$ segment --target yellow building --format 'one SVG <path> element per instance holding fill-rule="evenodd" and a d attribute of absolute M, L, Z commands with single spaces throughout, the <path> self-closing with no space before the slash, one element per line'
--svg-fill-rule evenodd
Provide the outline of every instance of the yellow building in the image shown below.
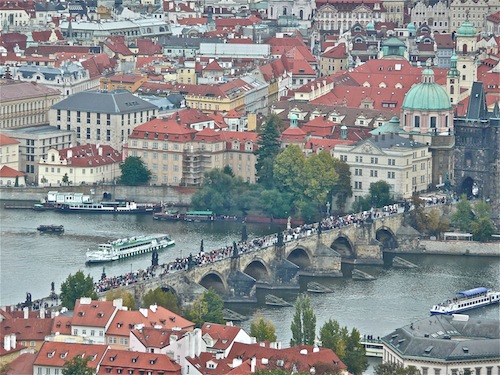
<path fill-rule="evenodd" d="M 177 68 L 176 73 L 176 78 L 177 82 L 181 84 L 185 83 L 190 84 L 196 84 L 197 82 L 197 78 L 196 71 L 195 67 L 196 63 L 194 60 L 188 60 L 190 61 L 185 61 L 183 65 Z"/>
<path fill-rule="evenodd" d="M 60 92 L 56 90 L 35 82 L 27 82 L 8 80 L 0 80 L 0 129 L 24 127 L 33 125 L 48 124 L 48 112 L 51 106 L 59 101 L 60 97 Z"/>
<path fill-rule="evenodd" d="M 346 45 L 343 43 L 339 44 L 339 45 L 325 51 L 320 57 L 320 75 L 323 76 L 331 75 L 343 70 L 347 69 L 348 65 L 348 56 L 346 50 Z"/>
<path fill-rule="evenodd" d="M 15 170 L 19 170 L 19 144 L 20 142 L 14 139 L 0 133 L 0 167 L 7 166 Z"/>
<path fill-rule="evenodd" d="M 248 84 L 240 79 L 238 79 L 219 85 L 199 85 L 192 87 L 190 91 L 185 97 L 186 103 L 188 107 L 198 109 L 205 112 L 222 111 L 228 112 L 233 109 L 237 111 L 245 110 L 245 94 L 248 90 Z"/>
<path fill-rule="evenodd" d="M 143 83 L 147 81 L 148 78 L 147 75 L 133 75 L 121 74 L 117 74 L 110 77 L 104 77 L 100 79 L 100 90 L 104 91 L 108 91 L 125 90 L 135 93 Z"/>

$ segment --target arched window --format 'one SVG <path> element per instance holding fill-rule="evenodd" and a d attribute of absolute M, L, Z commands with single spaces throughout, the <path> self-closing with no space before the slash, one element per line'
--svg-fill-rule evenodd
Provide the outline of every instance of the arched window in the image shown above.
<path fill-rule="evenodd" d="M 453 95 L 454 93 L 454 86 L 450 86 L 450 94 Z"/>
<path fill-rule="evenodd" d="M 270 9 L 270 16 L 272 17 L 274 12 L 274 8 L 272 6 Z"/>
<path fill-rule="evenodd" d="M 467 48 L 467 44 L 464 43 L 463 46 L 462 51 L 464 54 L 467 53 L 468 47 Z"/>
<path fill-rule="evenodd" d="M 285 7 L 283 7 L 283 16 L 286 16 L 287 14 L 287 8 Z"/>
<path fill-rule="evenodd" d="M 299 12 L 299 17 L 302 21 L 304 18 L 303 19 L 304 14 L 304 11 L 301 9 Z"/>

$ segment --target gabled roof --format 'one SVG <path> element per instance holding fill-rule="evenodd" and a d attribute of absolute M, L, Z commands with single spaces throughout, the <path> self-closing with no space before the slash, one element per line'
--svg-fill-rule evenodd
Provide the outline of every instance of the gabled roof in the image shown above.
<path fill-rule="evenodd" d="M 217 359 L 213 353 L 207 352 L 202 352 L 199 356 L 195 357 L 190 357 L 186 358 L 189 363 L 196 369 L 201 373 L 205 375 L 223 375 L 228 374 L 231 370 L 230 365 L 233 361 L 226 358 Z"/>
<path fill-rule="evenodd" d="M 66 160 L 69 165 L 76 167 L 95 167 L 113 164 L 121 162 L 122 156 L 120 152 L 108 145 L 103 145 L 87 144 L 85 145 L 77 146 L 60 150 L 59 153 L 61 160 Z M 47 163 L 50 164 L 49 160 Z"/>
<path fill-rule="evenodd" d="M 175 112 L 170 118 L 179 118 L 180 122 L 185 125 L 191 126 L 191 125 L 209 121 L 213 120 L 206 114 L 197 109 L 192 108 L 188 108 Z"/>
<path fill-rule="evenodd" d="M 41 319 L 41 318 L 15 318 L 4 320 L 0 323 L 0 335 L 3 336 L 11 334 L 15 334 L 18 342 L 21 340 L 24 341 L 43 341 L 46 336 L 50 335 L 52 322 L 52 319 L 48 318 Z M 1 172 L 5 166 L 0 171 L 0 177 L 4 177 Z"/>
<path fill-rule="evenodd" d="M 216 142 L 220 141 L 221 140 L 221 136 L 220 132 L 214 130 L 214 129 L 209 128 L 205 128 L 202 130 L 197 132 L 194 139 L 195 141 Z"/>
<path fill-rule="evenodd" d="M 71 335 L 72 333 L 71 328 L 71 324 L 72 316 L 68 316 L 60 315 L 55 317 L 52 319 L 52 323 L 51 334 L 55 335 L 57 331 L 58 333 L 62 335 L 67 334 L 67 335 Z"/>
<path fill-rule="evenodd" d="M 234 150 L 233 143 L 234 141 L 238 141 L 240 144 L 239 152 L 244 152 L 246 149 L 246 143 L 250 141 L 253 145 L 253 149 L 252 152 L 257 150 L 258 146 L 257 142 L 258 140 L 258 134 L 255 132 L 245 131 L 245 132 L 221 130 L 221 135 L 226 142 L 226 150 Z"/>
<path fill-rule="evenodd" d="M 8 374 L 33 374 L 33 364 L 36 358 L 36 353 L 25 353 L 21 354 L 11 362 L 10 361 Z"/>
<path fill-rule="evenodd" d="M 146 373 L 150 372 L 154 374 L 158 374 L 162 372 L 166 374 L 181 374 L 181 366 L 172 359 L 166 355 L 157 353 L 142 353 L 123 350 L 109 349 L 105 354 L 100 365 L 100 373 L 106 374 L 109 368 L 113 373 L 117 373 L 111 369 L 121 368 L 123 374 L 129 374 L 131 370 L 135 373 L 141 372 Z"/>
<path fill-rule="evenodd" d="M 234 326 L 210 323 L 205 323 L 202 328 L 202 336 L 204 337 L 208 334 L 215 342 L 212 348 L 220 350 L 226 350 L 234 341 L 237 335 L 242 329 L 242 328 Z"/>
<path fill-rule="evenodd" d="M 135 336 L 140 343 L 149 351 L 150 348 L 154 348 L 161 349 L 165 348 L 170 345 L 170 341 L 171 335 L 173 341 L 177 341 L 183 337 L 185 333 L 190 332 L 187 330 L 178 330 L 166 329 L 150 327 L 145 327 L 141 329 L 134 329 L 129 332 Z"/>
<path fill-rule="evenodd" d="M 102 328 L 106 327 L 116 312 L 117 308 L 114 306 L 112 301 L 99 301 L 91 300 L 89 304 L 87 299 L 77 299 L 72 320 L 72 326 L 77 326 L 98 327 Z"/>
<path fill-rule="evenodd" d="M 52 34 L 52 30 L 44 30 L 42 31 L 33 31 L 31 32 L 32 36 L 34 42 L 47 42 L 49 41 Z M 57 40 L 64 40 L 64 38 L 60 30 L 56 29 L 54 32 L 57 38 Z"/>
<path fill-rule="evenodd" d="M 206 71 L 224 71 L 224 70 L 219 64 L 217 61 L 218 60 L 214 60 L 208 64 L 203 70 Z"/>
<path fill-rule="evenodd" d="M 159 44 L 155 43 L 150 39 L 145 39 L 141 38 L 136 40 L 139 55 L 155 55 L 162 54 L 163 47 Z"/>
<path fill-rule="evenodd" d="M 0 84 L 0 102 L 7 102 L 29 98 L 36 97 L 48 96 L 57 95 L 61 93 L 59 91 L 48 87 L 42 84 L 38 84 L 37 82 L 27 82 L 9 81 L 9 82 Z"/>
<path fill-rule="evenodd" d="M 20 177 L 25 176 L 25 174 L 14 169 L 5 165 L 0 169 L 0 177 Z"/>
<path fill-rule="evenodd" d="M 302 130 L 306 133 L 310 134 L 311 136 L 318 137 L 326 137 L 332 134 L 333 128 L 335 127 L 336 123 L 322 116 L 319 116 L 312 120 L 311 120 L 302 126 Z"/>
<path fill-rule="evenodd" d="M 124 336 L 129 336 L 130 331 L 136 326 L 151 327 L 160 326 L 164 329 L 171 330 L 174 328 L 178 328 L 184 330 L 192 330 L 195 324 L 180 316 L 161 306 L 157 306 L 137 311 L 129 311 L 119 310 L 113 319 L 106 332 L 107 335 Z"/>
<path fill-rule="evenodd" d="M 183 124 L 175 118 L 166 118 L 162 119 L 153 119 L 145 123 L 135 127 L 129 138 L 134 139 L 150 139 L 167 140 L 175 142 L 184 142 L 193 140 L 197 131 Z"/>
<path fill-rule="evenodd" d="M 81 356 L 84 358 L 89 358 L 87 366 L 94 369 L 98 366 L 107 350 L 108 345 L 86 344 L 59 342 L 53 342 L 45 341 L 39 351 L 33 365 L 40 366 L 63 367 L 66 361 L 70 360 L 77 356 Z"/>
<path fill-rule="evenodd" d="M 340 44 L 334 47 L 329 49 L 321 55 L 321 57 L 326 58 L 340 59 L 347 58 L 346 46 L 345 43 L 340 43 Z"/>
<path fill-rule="evenodd" d="M 18 144 L 21 143 L 15 139 L 12 138 L 0 133 L 0 146 L 4 146 Z"/>

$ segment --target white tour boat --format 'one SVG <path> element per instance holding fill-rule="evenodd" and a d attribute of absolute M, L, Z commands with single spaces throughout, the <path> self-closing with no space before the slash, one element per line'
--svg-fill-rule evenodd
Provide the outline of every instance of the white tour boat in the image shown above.
<path fill-rule="evenodd" d="M 163 234 L 161 235 L 150 235 L 126 238 L 99 244 L 97 250 L 90 250 L 86 252 L 87 263 L 99 263 L 112 261 L 126 258 L 159 250 L 166 248 L 175 244 L 175 241 L 171 239 L 168 235 Z"/>
<path fill-rule="evenodd" d="M 65 204 L 61 206 L 61 210 L 65 212 L 74 212 L 101 213 L 153 213 L 158 211 L 162 208 L 158 205 L 152 204 L 141 204 L 131 201 L 113 201 L 115 202 L 105 201 L 107 202 L 91 203 L 75 203 Z"/>
<path fill-rule="evenodd" d="M 430 311 L 431 315 L 444 314 L 449 315 L 480 307 L 482 307 L 500 302 L 500 292 L 494 292 L 491 288 L 481 287 L 476 288 L 464 291 L 458 292 L 456 297 L 433 306 Z"/>

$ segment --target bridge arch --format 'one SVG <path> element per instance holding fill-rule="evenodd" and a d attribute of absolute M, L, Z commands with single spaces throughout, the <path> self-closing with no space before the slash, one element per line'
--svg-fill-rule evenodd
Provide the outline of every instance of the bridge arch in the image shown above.
<path fill-rule="evenodd" d="M 306 269 L 311 267 L 312 261 L 312 257 L 310 253 L 306 248 L 302 247 L 296 247 L 290 251 L 287 257 L 287 260 L 295 264 L 301 268 L 299 269 Z"/>
<path fill-rule="evenodd" d="M 390 228 L 383 226 L 385 227 L 379 228 L 376 232 L 376 240 L 380 242 L 381 243 L 384 250 L 394 249 L 398 247 L 398 245 L 396 237 L 392 230 Z"/>
<path fill-rule="evenodd" d="M 264 260 L 258 258 L 253 260 L 244 268 L 243 272 L 253 278 L 257 281 L 265 281 L 270 280 L 271 276 L 271 272 Z"/>
<path fill-rule="evenodd" d="M 339 234 L 339 236 L 334 240 L 330 246 L 330 248 L 334 250 L 340 254 L 342 258 L 356 258 L 355 248 L 352 242 L 349 238 L 349 237 L 343 234 Z"/>
<path fill-rule="evenodd" d="M 213 288 L 217 293 L 222 295 L 226 294 L 227 290 L 227 283 L 225 279 L 219 272 L 213 271 L 209 271 L 200 279 L 199 284 L 207 289 Z"/>

